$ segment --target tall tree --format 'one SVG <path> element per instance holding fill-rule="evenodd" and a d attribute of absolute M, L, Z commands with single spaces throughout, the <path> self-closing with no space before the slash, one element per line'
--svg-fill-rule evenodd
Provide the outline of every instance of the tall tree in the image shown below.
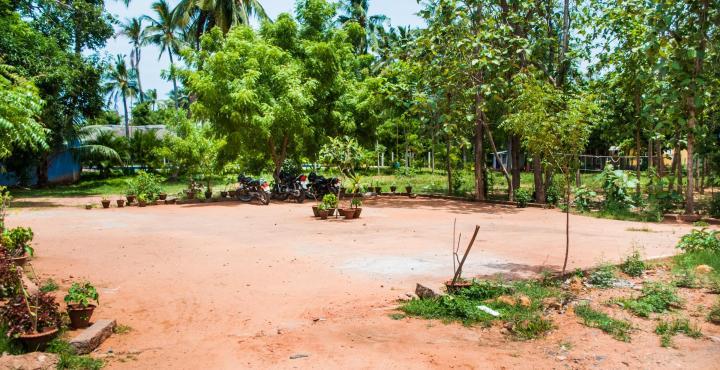
<path fill-rule="evenodd" d="M 184 28 L 187 27 L 190 41 L 194 41 L 196 48 L 199 48 L 199 43 L 200 37 L 214 27 L 220 27 L 225 35 L 233 25 L 250 25 L 250 20 L 254 17 L 261 21 L 269 19 L 259 0 L 181 0 L 173 11 L 173 16 L 177 24 Z"/>
<path fill-rule="evenodd" d="M 170 64 L 170 77 L 173 83 L 173 88 L 175 107 L 178 108 L 179 104 L 177 96 L 177 80 L 174 63 L 174 54 L 176 55 L 180 48 L 180 41 L 177 33 L 179 29 L 178 20 L 174 16 L 166 0 L 159 0 L 153 3 L 151 7 L 155 13 L 155 18 L 146 15 L 142 18 L 149 21 L 150 25 L 146 27 L 143 36 L 144 42 L 158 46 L 160 49 L 159 59 L 167 51 Z"/>
<path fill-rule="evenodd" d="M 358 40 L 356 47 L 357 52 L 363 54 L 367 53 L 370 45 L 374 44 L 379 35 L 384 31 L 384 26 L 387 20 L 386 15 L 369 15 L 369 0 L 341 0 L 340 5 L 341 14 L 338 17 L 338 22 L 342 25 L 347 25 L 353 22 L 360 26 L 364 33 Z"/>
<path fill-rule="evenodd" d="M 142 86 L 139 67 L 141 58 L 141 52 L 143 41 L 143 24 L 142 26 L 143 19 L 137 17 L 126 20 L 121 26 L 120 34 L 128 38 L 130 43 L 132 46 L 132 50 L 130 56 L 131 66 L 135 73 L 140 102 L 143 102 L 145 98 Z"/>
<path fill-rule="evenodd" d="M 129 119 L 127 98 L 134 96 L 138 93 L 137 87 L 132 70 L 128 70 L 124 55 L 117 55 L 115 63 L 111 65 L 105 78 L 105 87 L 108 92 L 108 97 L 109 101 L 121 98 L 124 111 L 125 137 L 130 138 L 129 125 Z"/>

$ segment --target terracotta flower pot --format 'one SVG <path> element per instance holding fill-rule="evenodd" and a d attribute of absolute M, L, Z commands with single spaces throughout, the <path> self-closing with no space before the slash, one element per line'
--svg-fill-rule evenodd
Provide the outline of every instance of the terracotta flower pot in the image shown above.
<path fill-rule="evenodd" d="M 211 199 L 212 197 L 213 192 L 209 190 L 207 191 L 205 191 L 204 196 L 205 194 L 205 199 Z"/>
<path fill-rule="evenodd" d="M 332 208 L 327 210 L 329 215 L 330 216 L 334 216 L 337 209 L 338 208 Z"/>
<path fill-rule="evenodd" d="M 117 199 L 116 201 L 117 207 L 121 208 L 124 207 L 125 203 L 125 200 L 121 199 Z"/>
<path fill-rule="evenodd" d="M 356 208 L 355 209 L 355 213 L 354 218 L 359 218 L 362 211 L 362 208 L 358 207 Z"/>
<path fill-rule="evenodd" d="M 102 200 L 101 203 L 103 207 L 104 208 L 106 209 L 110 207 L 110 200 Z"/>
<path fill-rule="evenodd" d="M 147 202 L 145 201 L 138 201 L 139 208 L 140 207 L 145 207 L 147 206 Z"/>
<path fill-rule="evenodd" d="M 25 334 L 19 335 L 19 339 L 23 344 L 29 351 L 33 351 L 44 350 L 47 344 L 56 336 L 58 332 L 58 328 L 46 328 L 39 333 Z"/>
<path fill-rule="evenodd" d="M 135 195 L 128 195 L 126 196 L 127 202 L 128 204 L 132 204 L 135 201 L 136 197 Z"/>
<path fill-rule="evenodd" d="M 374 187 L 374 190 L 376 194 L 381 194 L 382 192 L 382 188 L 378 186 Z"/>
<path fill-rule="evenodd" d="M 167 194 L 165 193 L 160 193 L 159 196 L 159 200 L 166 200 L 167 198 Z"/>
<path fill-rule="evenodd" d="M 189 192 L 186 192 L 187 199 L 191 200 L 194 199 L 195 199 L 195 192 L 191 191 L 187 191 Z"/>
<path fill-rule="evenodd" d="M 91 304 L 86 307 L 84 307 L 78 304 L 69 304 L 67 308 L 68 315 L 70 319 L 71 323 L 71 327 L 75 329 L 79 329 L 84 328 L 89 326 L 89 322 L 92 315 L 96 306 Z"/>
<path fill-rule="evenodd" d="M 351 219 L 355 218 L 355 209 L 349 208 L 347 209 L 341 209 L 340 211 L 341 215 L 345 217 L 345 219 Z"/>
<path fill-rule="evenodd" d="M 406 188 L 405 186 L 406 192 L 406 193 L 411 194 L 412 192 L 413 187 L 411 186 L 407 186 Z"/>
<path fill-rule="evenodd" d="M 319 215 L 320 219 L 325 220 L 328 218 L 329 212 L 328 210 L 319 210 L 318 213 L 318 217 Z"/>
<path fill-rule="evenodd" d="M 222 198 L 227 198 L 228 194 L 228 192 L 226 191 L 221 191 L 220 194 Z"/>
<path fill-rule="evenodd" d="M 318 206 L 312 206 L 313 213 L 314 217 L 320 217 L 319 209 Z"/>
<path fill-rule="evenodd" d="M 392 193 L 395 193 L 397 188 L 396 186 L 390 186 L 390 189 Z"/>

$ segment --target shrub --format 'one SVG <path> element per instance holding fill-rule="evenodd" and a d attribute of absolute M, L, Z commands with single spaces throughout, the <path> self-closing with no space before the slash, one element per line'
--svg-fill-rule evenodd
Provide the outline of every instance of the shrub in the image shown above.
<path fill-rule="evenodd" d="M 717 302 L 711 309 L 708 315 L 707 320 L 712 323 L 715 324 L 720 325 L 720 301 Z"/>
<path fill-rule="evenodd" d="M 627 211 L 633 203 L 631 192 L 638 184 L 637 179 L 633 178 L 629 172 L 621 170 L 615 170 L 612 164 L 607 163 L 603 171 L 600 175 L 605 198 L 603 208 L 609 212 Z"/>
<path fill-rule="evenodd" d="M 630 336 L 629 334 L 632 329 L 631 323 L 627 321 L 615 319 L 604 313 L 593 309 L 586 303 L 578 305 L 575 309 L 575 312 L 577 316 L 583 319 L 583 324 L 587 326 L 600 329 L 604 332 L 612 335 L 615 339 L 626 342 L 630 342 Z"/>
<path fill-rule="evenodd" d="M 59 306 L 55 301 L 54 297 L 44 292 L 39 292 L 35 294 L 27 297 L 22 294 L 16 296 L 0 308 L 0 317 L 4 323 L 8 325 L 7 335 L 10 337 L 16 337 L 22 334 L 35 332 L 42 332 L 46 329 L 50 329 L 59 328 L 61 324 L 61 316 L 59 310 Z"/>
<path fill-rule="evenodd" d="M 573 192 L 574 194 L 574 200 L 573 204 L 576 209 L 581 212 L 586 212 L 590 210 L 590 205 L 593 199 L 597 194 L 593 191 L 589 189 L 584 185 L 575 188 Z"/>
<path fill-rule="evenodd" d="M 552 205 L 557 206 L 562 198 L 562 191 L 561 187 L 555 182 L 554 178 L 550 183 L 545 190 L 546 192 L 546 203 Z"/>
<path fill-rule="evenodd" d="M 673 283 L 676 287 L 695 289 L 700 288 L 701 285 L 693 271 L 688 269 L 680 270 L 680 273 L 676 274 Z"/>
<path fill-rule="evenodd" d="M 338 202 L 337 196 L 333 194 L 325 194 L 323 198 L 322 203 L 326 205 L 329 209 L 332 209 L 337 208 Z"/>
<path fill-rule="evenodd" d="M 127 181 L 128 187 L 125 194 L 138 196 L 144 195 L 149 200 L 153 200 L 162 192 L 161 185 L 161 181 L 159 177 L 150 173 L 143 171 L 138 171 L 137 175 L 134 178 Z"/>
<path fill-rule="evenodd" d="M 682 319 L 678 318 L 671 321 L 662 320 L 656 325 L 655 333 L 661 336 L 661 345 L 664 347 L 668 347 L 672 345 L 672 337 L 679 333 L 683 333 L 689 337 L 694 338 L 699 338 L 703 336 L 698 327 L 691 325 L 687 319 Z"/>
<path fill-rule="evenodd" d="M 630 255 L 626 259 L 620 266 L 621 271 L 629 276 L 638 277 L 642 275 L 646 268 L 644 261 L 641 258 L 640 252 L 636 250 Z"/>
<path fill-rule="evenodd" d="M 520 208 L 526 208 L 531 199 L 531 194 L 525 189 L 520 188 L 515 190 L 515 199 L 517 203 L 517 207 Z"/>
<path fill-rule="evenodd" d="M 31 257 L 34 253 L 34 249 L 28 244 L 34 239 L 34 234 L 31 228 L 17 227 L 16 228 L 5 230 L 0 238 L 0 242 L 8 252 L 11 257 L 20 257 L 27 253 Z"/>
<path fill-rule="evenodd" d="M 615 267 L 610 264 L 603 264 L 591 273 L 588 278 L 588 282 L 593 285 L 599 287 L 603 288 L 607 288 L 611 287 L 616 279 L 615 274 Z"/>
<path fill-rule="evenodd" d="M 641 295 L 637 298 L 623 299 L 619 300 L 620 303 L 636 315 L 642 317 L 648 317 L 652 313 L 660 313 L 668 311 L 672 307 L 681 307 L 684 301 L 678 296 L 674 287 L 663 283 L 655 282 L 657 283 L 646 283 L 643 287 Z"/>
<path fill-rule="evenodd" d="M 680 249 L 685 252 L 691 252 L 689 253 L 704 251 L 710 251 L 716 253 L 720 253 L 720 240 L 718 240 L 718 231 L 708 231 L 705 229 L 694 229 L 688 234 L 682 236 L 677 246 Z"/>
<path fill-rule="evenodd" d="M 98 370 L 103 367 L 104 363 L 101 359 L 96 359 L 86 355 L 77 355 L 71 345 L 66 341 L 59 339 L 55 339 L 48 344 L 47 351 L 59 355 L 59 362 L 57 368 L 60 369 L 73 369 L 94 370 Z"/>

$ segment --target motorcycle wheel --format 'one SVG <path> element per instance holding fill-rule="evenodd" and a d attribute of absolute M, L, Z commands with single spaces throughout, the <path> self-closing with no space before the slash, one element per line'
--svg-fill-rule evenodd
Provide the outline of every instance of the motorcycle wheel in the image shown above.
<path fill-rule="evenodd" d="M 270 197 L 269 196 L 266 192 L 262 191 L 259 193 L 258 199 L 262 205 L 269 205 L 270 201 Z"/>
<path fill-rule="evenodd" d="M 306 194 L 305 191 L 300 191 L 299 197 L 298 195 L 295 199 L 295 201 L 298 203 L 303 203 L 306 198 Z"/>
<path fill-rule="evenodd" d="M 284 201 L 288 199 L 289 195 L 287 192 L 283 192 L 281 193 L 272 193 L 272 199 L 276 199 L 282 201 Z"/>
<path fill-rule="evenodd" d="M 249 202 L 252 200 L 252 196 L 249 194 L 247 193 L 237 194 L 238 201 L 239 200 L 243 202 Z"/>

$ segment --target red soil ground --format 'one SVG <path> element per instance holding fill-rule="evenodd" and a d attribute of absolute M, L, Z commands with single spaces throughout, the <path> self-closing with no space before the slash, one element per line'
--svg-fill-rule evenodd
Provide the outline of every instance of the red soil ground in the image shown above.
<path fill-rule="evenodd" d="M 34 266 L 42 278 L 52 277 L 65 289 L 73 281 L 88 279 L 100 287 L 101 303 L 95 318 L 113 318 L 133 329 L 128 333 L 111 337 L 95 354 L 106 357 L 110 369 L 373 368 L 719 368 L 720 345 L 708 339 L 697 340 L 675 337 L 680 350 L 660 348 L 652 327 L 634 336 L 632 343 L 617 342 L 605 333 L 579 325 L 575 317 L 559 314 L 554 319 L 559 329 L 540 340 L 519 343 L 501 334 L 499 328 L 486 329 L 415 319 L 391 320 L 398 296 L 414 290 L 416 281 L 437 285 L 452 274 L 451 241 L 454 218 L 465 245 L 476 223 L 482 228 L 464 271 L 467 275 L 503 273 L 528 277 L 546 268 L 559 269 L 564 251 L 564 214 L 556 210 L 524 209 L 440 200 L 398 198 L 366 201 L 362 219 L 320 221 L 311 217 L 310 204 L 277 204 L 261 206 L 231 202 L 203 204 L 83 210 L 79 205 L 88 199 L 20 199 L 9 218 L 9 224 L 31 226 L 36 233 Z M 636 246 L 649 258 L 672 255 L 678 238 L 690 229 L 688 225 L 647 224 L 571 216 L 571 268 L 590 267 L 603 260 L 620 261 Z M 720 335 L 720 330 L 710 327 L 706 335 Z M 651 231 L 630 231 L 647 226 Z"/>

